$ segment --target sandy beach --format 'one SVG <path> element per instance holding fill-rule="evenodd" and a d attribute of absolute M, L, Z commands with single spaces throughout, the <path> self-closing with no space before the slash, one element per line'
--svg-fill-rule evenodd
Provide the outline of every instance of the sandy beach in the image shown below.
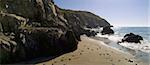
<path fill-rule="evenodd" d="M 108 46 L 104 43 L 101 41 L 90 38 L 85 36 L 81 36 L 81 40 L 78 45 L 78 49 L 76 51 L 65 54 L 58 57 L 54 59 L 40 63 L 36 64 L 39 65 L 150 65 L 145 63 L 137 59 L 134 59 L 134 56 L 133 56 L 129 54 L 113 48 L 109 46 Z"/>

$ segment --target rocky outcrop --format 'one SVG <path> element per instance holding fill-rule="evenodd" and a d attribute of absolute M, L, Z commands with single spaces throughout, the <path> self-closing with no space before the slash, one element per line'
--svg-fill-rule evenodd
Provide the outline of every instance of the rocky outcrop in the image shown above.
<path fill-rule="evenodd" d="M 56 7 L 61 14 L 67 21 L 69 25 L 69 27 L 70 27 L 74 30 L 75 34 L 75 35 L 79 41 L 80 39 L 80 35 L 85 34 L 88 36 L 94 36 L 98 33 L 93 31 L 83 29 L 86 28 L 95 28 L 102 27 L 111 26 L 106 20 L 90 12 L 82 11 L 76 11 L 70 10 L 62 9 L 56 6 Z"/>
<path fill-rule="evenodd" d="M 122 40 L 122 42 L 126 42 L 137 43 L 142 43 L 139 41 L 143 40 L 142 36 L 136 35 L 132 33 L 128 33 L 130 34 L 126 34 Z"/>
<path fill-rule="evenodd" d="M 109 35 L 114 34 L 114 32 L 111 28 L 110 26 L 103 27 L 103 30 L 101 31 L 102 35 L 104 35 L 108 34 Z"/>
<path fill-rule="evenodd" d="M 80 24 L 82 26 L 89 28 L 95 28 L 100 27 L 111 26 L 106 20 L 90 12 L 82 11 L 74 11 L 70 10 L 60 9 L 64 16 L 68 21 L 68 23 L 76 25 Z"/>
<path fill-rule="evenodd" d="M 80 41 L 80 35 L 86 34 L 88 36 L 94 36 L 97 34 L 93 31 L 86 30 L 83 28 L 88 27 L 93 28 L 106 26 L 110 26 L 110 24 L 105 20 L 89 12 L 65 10 L 60 8 L 56 6 L 53 0 L 0 0 L 0 59 L 0 63 L 3 64 L 8 63 L 6 64 L 13 63 L 28 60 L 39 57 L 48 56 L 57 56 L 57 55 L 73 51 L 77 48 L 78 41 Z"/>

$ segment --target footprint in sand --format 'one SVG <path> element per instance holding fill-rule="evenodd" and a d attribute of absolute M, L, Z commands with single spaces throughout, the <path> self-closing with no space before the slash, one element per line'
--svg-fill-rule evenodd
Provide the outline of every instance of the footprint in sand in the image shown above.
<path fill-rule="evenodd" d="M 113 53 L 113 51 L 110 52 Z"/>
<path fill-rule="evenodd" d="M 109 60 L 112 62 L 114 60 Z"/>
<path fill-rule="evenodd" d="M 101 49 L 101 47 L 98 48 Z"/>
<path fill-rule="evenodd" d="M 104 54 L 103 54 L 104 56 L 106 55 Z"/>
<path fill-rule="evenodd" d="M 109 53 L 105 54 L 108 55 L 109 55 Z"/>
<path fill-rule="evenodd" d="M 61 62 L 65 60 L 61 59 Z"/>
<path fill-rule="evenodd" d="M 91 51 L 94 51 L 92 48 Z"/>
<path fill-rule="evenodd" d="M 72 58 L 67 59 L 70 61 L 71 59 Z"/>
<path fill-rule="evenodd" d="M 118 60 L 119 63 L 121 60 Z"/>
<path fill-rule="evenodd" d="M 125 60 L 128 60 L 126 57 Z"/>
<path fill-rule="evenodd" d="M 114 65 L 116 64 L 111 64 Z"/>
<path fill-rule="evenodd" d="M 73 58 L 75 55 L 72 55 Z"/>
<path fill-rule="evenodd" d="M 57 63 L 55 60 L 54 63 Z"/>
<path fill-rule="evenodd" d="M 82 53 L 79 54 L 82 55 Z"/>
<path fill-rule="evenodd" d="M 100 56 L 102 55 L 100 54 L 99 54 Z"/>
<path fill-rule="evenodd" d="M 97 50 L 99 50 L 98 47 Z"/>
<path fill-rule="evenodd" d="M 84 52 L 82 49 L 81 52 Z"/>

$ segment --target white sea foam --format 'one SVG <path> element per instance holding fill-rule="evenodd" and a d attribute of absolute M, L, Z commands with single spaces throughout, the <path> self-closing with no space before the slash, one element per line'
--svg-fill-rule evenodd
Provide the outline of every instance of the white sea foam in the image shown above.
<path fill-rule="evenodd" d="M 125 43 L 120 43 L 120 45 L 121 45 L 128 48 L 135 50 L 139 50 L 147 53 L 150 53 L 150 44 L 148 43 L 140 43 L 142 44 L 135 43 L 131 43 L 123 42 Z"/>
<path fill-rule="evenodd" d="M 150 53 L 150 42 L 147 41 L 149 40 L 144 39 L 144 41 L 141 41 L 141 45 L 140 43 L 129 43 L 127 42 L 119 43 L 120 45 L 130 49 L 137 50 L 139 50 L 143 52 Z M 113 42 L 115 42 L 117 45 L 117 42 L 121 41 L 122 38 L 124 38 L 116 34 L 114 35 L 102 35 L 99 33 L 100 34 L 96 34 L 98 35 L 96 36 L 103 37 L 107 38 Z"/>
<path fill-rule="evenodd" d="M 120 37 L 117 35 L 105 35 L 97 34 L 97 36 L 101 37 L 105 37 L 112 41 L 116 42 L 121 41 L 121 39 L 124 37 Z"/>

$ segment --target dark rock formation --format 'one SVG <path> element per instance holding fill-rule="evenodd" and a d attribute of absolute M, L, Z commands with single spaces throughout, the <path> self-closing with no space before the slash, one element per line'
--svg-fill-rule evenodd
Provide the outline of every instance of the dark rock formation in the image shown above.
<path fill-rule="evenodd" d="M 142 43 L 139 41 L 144 39 L 141 37 L 141 36 L 133 34 L 134 33 L 128 33 L 130 34 L 126 34 L 122 40 L 122 42 L 126 42 L 137 43 Z"/>
<path fill-rule="evenodd" d="M 110 26 L 103 27 L 103 30 L 101 31 L 102 35 L 108 34 L 111 35 L 109 34 L 114 34 L 114 32 L 111 28 Z"/>
<path fill-rule="evenodd" d="M 86 34 L 88 36 L 94 36 L 97 34 L 93 31 L 86 30 L 83 28 L 87 27 L 94 28 L 99 27 L 110 26 L 110 24 L 105 20 L 89 12 L 79 11 L 65 10 L 58 7 L 54 4 L 53 0 L 0 0 L 0 63 L 3 64 L 8 63 L 6 64 L 13 63 L 33 59 L 38 57 L 49 56 L 55 56 L 68 52 L 74 51 L 77 47 L 78 41 L 80 41 L 80 35 Z"/>
<path fill-rule="evenodd" d="M 74 30 L 75 34 L 75 35 L 79 41 L 80 39 L 80 35 L 85 34 L 89 37 L 90 36 L 94 36 L 98 33 L 93 31 L 83 29 L 86 27 L 87 28 L 93 28 L 102 27 L 111 26 L 106 20 L 92 13 L 83 11 L 76 11 L 70 10 L 62 9 L 58 7 L 56 8 L 60 10 L 58 11 L 61 12 L 61 13 L 66 20 L 67 20 L 70 25 L 70 27 Z"/>
<path fill-rule="evenodd" d="M 97 35 L 98 32 L 87 30 L 85 30 L 83 34 L 87 35 L 89 37 Z"/>

